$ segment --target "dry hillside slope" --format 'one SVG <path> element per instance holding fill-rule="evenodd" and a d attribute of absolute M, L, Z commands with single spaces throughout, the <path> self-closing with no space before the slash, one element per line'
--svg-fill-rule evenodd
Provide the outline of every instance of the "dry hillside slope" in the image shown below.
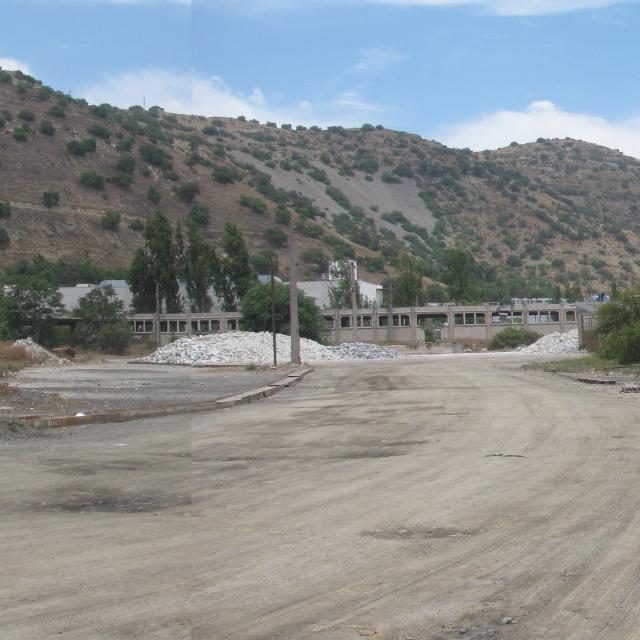
<path fill-rule="evenodd" d="M 243 120 L 168 114 L 158 107 L 121 110 L 107 105 L 93 106 L 55 91 L 24 74 L 0 72 L 0 200 L 11 203 L 11 216 L 0 221 L 8 233 L 10 243 L 0 251 L 0 267 L 41 253 L 46 259 L 87 257 L 104 266 L 126 266 L 142 242 L 141 225 L 158 208 L 176 223 L 194 215 L 207 238 L 215 242 L 227 220 L 238 224 L 254 254 L 267 248 L 278 252 L 283 272 L 287 273 L 287 217 L 294 217 L 305 276 L 317 276 L 331 256 L 358 256 L 364 276 L 379 281 L 392 271 L 399 255 L 405 250 L 423 259 L 425 276 L 440 280 L 442 252 L 448 246 L 461 245 L 472 253 L 483 276 L 511 278 L 518 282 L 562 284 L 579 281 L 590 288 L 606 287 L 613 279 L 622 285 L 634 283 L 640 273 L 640 162 L 610 149 L 573 140 L 546 140 L 480 153 L 451 149 L 421 137 L 367 125 L 358 130 L 278 127 Z M 118 230 L 103 229 L 102 220 L 107 210 L 122 215 Z M 45 190 L 59 194 L 59 203 L 49 208 L 42 202 Z M 84 172 L 96 172 L 92 185 L 80 180 Z"/>

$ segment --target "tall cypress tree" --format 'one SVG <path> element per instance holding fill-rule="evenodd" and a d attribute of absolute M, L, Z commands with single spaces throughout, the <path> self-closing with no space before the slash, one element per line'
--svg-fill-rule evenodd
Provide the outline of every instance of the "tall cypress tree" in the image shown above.
<path fill-rule="evenodd" d="M 193 312 L 207 312 L 211 309 L 212 301 L 208 291 L 214 280 L 214 265 L 215 255 L 212 248 L 205 243 L 202 236 L 195 223 L 188 221 L 187 226 L 187 232 L 188 246 L 182 251 L 182 275 Z"/>
<path fill-rule="evenodd" d="M 251 266 L 249 253 L 245 242 L 236 226 L 227 222 L 225 224 L 223 236 L 220 243 L 223 253 L 220 263 L 220 268 L 216 283 L 216 292 L 222 301 L 223 311 L 237 311 L 240 300 L 257 281 L 256 277 Z"/>

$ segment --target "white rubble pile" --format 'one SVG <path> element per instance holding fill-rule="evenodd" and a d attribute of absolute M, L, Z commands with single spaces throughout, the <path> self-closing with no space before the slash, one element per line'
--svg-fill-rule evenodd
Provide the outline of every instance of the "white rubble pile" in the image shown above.
<path fill-rule="evenodd" d="M 523 347 L 519 347 L 516 351 L 523 353 L 547 353 L 551 354 L 564 353 L 578 353 L 580 350 L 578 329 L 574 329 L 565 333 L 556 332 L 544 336 L 530 345 Z"/>
<path fill-rule="evenodd" d="M 200 365 L 227 364 L 270 364 L 273 360 L 272 334 L 265 332 L 246 332 L 238 331 L 224 333 L 185 337 L 158 349 L 148 356 L 139 359 L 140 362 L 147 362 L 159 364 Z M 301 360 L 307 361 L 385 358 L 399 357 L 398 352 L 375 345 L 364 343 L 347 343 L 333 347 L 328 347 L 308 339 L 300 338 Z M 277 334 L 277 349 L 278 361 L 284 363 L 291 360 L 290 336 Z"/>
<path fill-rule="evenodd" d="M 72 363 L 68 360 L 63 358 L 60 358 L 50 351 L 35 342 L 30 336 L 25 339 L 19 339 L 14 342 L 14 346 L 21 347 L 25 350 L 28 355 L 32 360 L 41 364 L 58 365 L 68 365 Z"/>

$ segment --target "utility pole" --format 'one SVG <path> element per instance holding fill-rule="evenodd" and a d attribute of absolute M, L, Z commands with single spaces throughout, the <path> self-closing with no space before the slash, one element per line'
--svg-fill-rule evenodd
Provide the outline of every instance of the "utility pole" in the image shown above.
<path fill-rule="evenodd" d="M 357 341 L 357 325 L 358 303 L 358 284 L 356 278 L 356 272 L 354 259 L 349 261 L 350 267 L 350 286 L 351 300 L 352 322 L 353 341 Z"/>
<path fill-rule="evenodd" d="M 271 327 L 273 343 L 273 364 L 275 368 L 277 365 L 277 345 L 276 322 L 276 303 L 275 272 L 275 259 L 272 257 L 270 262 L 271 272 Z"/>
<path fill-rule="evenodd" d="M 393 281 L 390 279 L 389 286 L 388 314 L 388 342 L 392 344 L 393 338 Z"/>
<path fill-rule="evenodd" d="M 289 240 L 290 252 L 289 256 L 290 266 L 289 290 L 290 298 L 290 322 L 291 344 L 291 360 L 292 364 L 301 364 L 300 351 L 299 321 L 298 314 L 297 283 L 297 256 L 295 242 L 295 234 L 293 216 L 290 221 L 289 230 Z"/>
<path fill-rule="evenodd" d="M 155 292 L 156 307 L 154 327 L 154 335 L 156 347 L 160 347 L 160 302 L 159 283 L 160 282 L 156 281 L 156 294 Z"/>

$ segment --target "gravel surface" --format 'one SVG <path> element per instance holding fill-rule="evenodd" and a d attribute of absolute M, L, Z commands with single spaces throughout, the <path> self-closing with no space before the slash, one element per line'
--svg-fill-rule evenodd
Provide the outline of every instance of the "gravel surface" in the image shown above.
<path fill-rule="evenodd" d="M 580 350 L 578 328 L 565 333 L 552 333 L 544 336 L 532 344 L 525 347 L 518 348 L 517 351 L 523 353 L 548 353 L 552 354 L 561 353 L 578 353 Z"/>
<path fill-rule="evenodd" d="M 269 364 L 273 359 L 272 335 L 267 332 L 229 332 L 218 334 L 186 337 L 160 348 L 150 355 L 138 361 L 160 364 L 201 365 L 224 364 Z M 401 357 L 398 353 L 390 349 L 373 344 L 359 342 L 347 343 L 332 347 L 322 345 L 312 340 L 302 338 L 300 342 L 301 350 L 301 360 L 306 361 L 316 361 L 391 358 Z M 289 362 L 291 357 L 290 344 L 290 336 L 277 334 L 277 355 L 280 362 Z"/>
<path fill-rule="evenodd" d="M 72 363 L 68 360 L 57 357 L 55 354 L 38 344 L 30 337 L 24 339 L 16 340 L 13 346 L 18 347 L 22 347 L 30 358 L 34 361 L 42 364 L 61 365 L 68 365 Z"/>

